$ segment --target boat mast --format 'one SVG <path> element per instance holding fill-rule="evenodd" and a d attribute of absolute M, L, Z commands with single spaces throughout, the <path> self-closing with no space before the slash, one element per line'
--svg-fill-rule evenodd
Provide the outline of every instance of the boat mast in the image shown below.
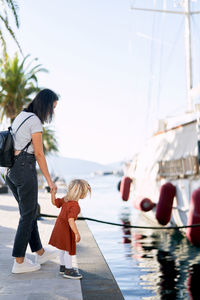
<path fill-rule="evenodd" d="M 190 113 L 193 109 L 193 103 L 192 90 L 194 90 L 193 86 L 192 69 L 192 65 L 191 36 L 191 15 L 196 14 L 200 14 L 200 11 L 195 11 L 191 12 L 190 5 L 191 0 L 184 0 L 182 6 L 184 6 L 184 11 L 180 12 L 179 11 L 167 10 L 154 9 L 142 8 L 137 8 L 132 6 L 131 9 L 144 11 L 155 12 L 167 13 L 184 15 L 185 17 L 185 47 L 186 67 L 186 72 L 187 92 L 187 109 Z"/>
<path fill-rule="evenodd" d="M 191 91 L 193 87 L 192 68 L 192 63 L 191 44 L 191 15 L 190 4 L 190 0 L 185 0 L 184 4 L 185 10 L 185 47 L 186 67 L 186 75 L 187 95 L 187 104 L 188 112 L 191 112 L 193 109 L 193 100 L 191 96 Z"/>

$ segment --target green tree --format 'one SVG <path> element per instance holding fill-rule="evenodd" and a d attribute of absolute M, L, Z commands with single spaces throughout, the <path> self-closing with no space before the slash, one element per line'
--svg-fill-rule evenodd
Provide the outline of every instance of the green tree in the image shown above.
<path fill-rule="evenodd" d="M 34 60 L 30 61 L 26 66 L 26 62 L 29 55 L 25 57 L 21 63 L 19 61 L 18 55 L 16 54 L 13 60 L 6 56 L 3 60 L 0 60 L 0 120 L 2 120 L 4 116 L 12 122 L 14 119 L 22 110 L 28 103 L 32 101 L 33 95 L 41 90 L 41 89 L 38 85 L 37 73 L 41 72 L 47 72 L 47 70 L 41 67 L 41 64 L 37 64 L 32 68 L 31 66 Z M 56 138 L 54 136 L 54 131 L 46 127 L 43 133 L 43 139 L 44 151 L 46 154 L 53 151 L 54 152 L 58 151 Z"/>
<path fill-rule="evenodd" d="M 16 1 L 10 0 L 0 0 L 0 39 L 2 46 L 4 55 L 6 55 L 6 41 L 4 37 L 4 30 L 6 29 L 7 33 L 8 31 L 9 33 L 16 43 L 22 54 L 22 51 L 20 46 L 17 40 L 14 32 L 10 26 L 9 22 L 8 13 L 9 11 L 14 17 L 15 23 L 17 28 L 19 28 L 19 27 L 18 6 Z"/>
<path fill-rule="evenodd" d="M 44 153 L 46 154 L 52 152 L 58 152 L 57 142 L 55 136 L 55 132 L 47 127 L 43 127 L 43 143 Z"/>
<path fill-rule="evenodd" d="M 37 74 L 40 72 L 47 72 L 47 70 L 41 67 L 41 64 L 36 65 L 32 69 L 31 64 L 33 63 L 33 59 L 26 67 L 25 64 L 29 55 L 25 57 L 21 63 L 20 63 L 17 53 L 13 60 L 7 57 L 0 61 L 0 114 L 1 122 L 4 116 L 12 121 L 11 123 L 19 112 L 32 100 L 31 97 L 32 95 L 40 90 L 38 86 Z"/>

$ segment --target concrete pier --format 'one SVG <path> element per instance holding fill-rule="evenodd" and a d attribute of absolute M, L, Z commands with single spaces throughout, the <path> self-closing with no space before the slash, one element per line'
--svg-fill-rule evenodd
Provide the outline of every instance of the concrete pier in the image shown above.
<path fill-rule="evenodd" d="M 94 238 L 85 221 L 76 221 L 82 238 L 81 243 L 77 245 L 77 261 L 79 269 L 83 276 L 81 283 L 83 298 L 83 300 L 116 300 L 120 300 L 124 299 L 120 290 L 106 262 Z"/>
<path fill-rule="evenodd" d="M 116 300 L 124 299 L 119 288 L 92 235 L 85 221 L 76 221 L 82 237 L 81 241 L 77 246 L 77 255 L 73 257 L 73 265 L 78 267 L 83 276 L 83 280 L 73 280 L 64 278 L 59 272 L 59 259 L 57 258 L 42 265 L 40 270 L 32 273 L 16 274 L 11 273 L 13 263 L 12 252 L 12 248 L 19 217 L 17 202 L 11 194 L 0 194 L 0 259 L 0 299 L 5 300 L 14 300 L 18 299 L 29 300 L 77 300 L 88 299 Z M 48 241 L 56 219 L 42 218 L 38 223 L 41 239 L 44 246 L 48 246 Z M 56 215 L 60 211 L 51 204 L 49 193 L 39 192 L 39 202 L 41 206 L 41 213 Z M 27 257 L 34 260 L 34 256 L 28 246 L 27 253 Z"/>

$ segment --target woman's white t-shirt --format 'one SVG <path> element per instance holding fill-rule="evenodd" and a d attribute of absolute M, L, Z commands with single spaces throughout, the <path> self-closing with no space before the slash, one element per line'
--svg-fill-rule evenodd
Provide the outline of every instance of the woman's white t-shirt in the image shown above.
<path fill-rule="evenodd" d="M 22 111 L 18 116 L 17 116 L 12 124 L 12 130 L 14 141 L 14 149 L 17 150 L 21 150 L 30 142 L 32 138 L 32 134 L 37 132 L 41 132 L 43 131 L 42 124 L 40 120 L 34 113 Z M 34 151 L 33 147 L 32 142 L 28 148 L 27 152 L 32 154 L 35 152 Z M 24 122 L 17 132 L 16 131 L 17 129 L 20 125 L 28 116 L 33 115 L 29 119 Z"/>

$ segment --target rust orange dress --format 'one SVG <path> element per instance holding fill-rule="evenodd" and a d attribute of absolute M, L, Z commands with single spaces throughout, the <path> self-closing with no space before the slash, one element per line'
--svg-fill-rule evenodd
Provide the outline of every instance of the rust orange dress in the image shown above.
<path fill-rule="evenodd" d="M 75 235 L 73 231 L 71 229 L 69 225 L 68 220 L 70 218 L 74 218 L 74 220 L 76 220 L 78 215 L 80 212 L 80 207 L 78 203 L 78 201 L 70 201 L 65 202 L 63 198 L 58 198 L 54 200 L 56 205 L 59 209 L 61 206 L 61 210 L 59 215 L 54 226 L 49 242 L 49 244 L 61 250 L 63 250 L 68 251 L 70 255 L 75 255 L 76 253 L 76 246 Z"/>

